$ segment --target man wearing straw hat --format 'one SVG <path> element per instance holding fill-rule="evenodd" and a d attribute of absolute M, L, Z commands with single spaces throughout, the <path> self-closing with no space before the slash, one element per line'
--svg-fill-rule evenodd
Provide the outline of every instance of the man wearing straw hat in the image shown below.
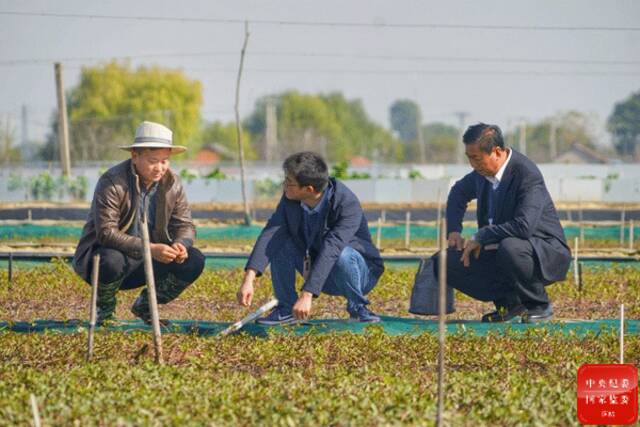
<path fill-rule="evenodd" d="M 146 285 L 141 232 L 141 221 L 145 211 L 149 230 L 151 251 L 158 303 L 165 304 L 175 299 L 185 289 L 198 278 L 204 267 L 204 255 L 194 247 L 195 230 L 185 192 L 177 175 L 169 169 L 170 155 L 184 152 L 186 147 L 173 144 L 171 130 L 161 124 L 145 121 L 137 127 L 133 144 L 118 148 L 131 152 L 131 158 L 116 165 L 101 176 L 96 187 L 89 215 L 73 258 L 73 268 L 86 282 L 90 283 L 92 255 L 100 254 L 97 308 L 97 322 L 101 323 L 114 318 L 117 291 L 138 288 Z M 131 308 L 133 314 L 149 324 L 151 318 L 146 286 Z"/>

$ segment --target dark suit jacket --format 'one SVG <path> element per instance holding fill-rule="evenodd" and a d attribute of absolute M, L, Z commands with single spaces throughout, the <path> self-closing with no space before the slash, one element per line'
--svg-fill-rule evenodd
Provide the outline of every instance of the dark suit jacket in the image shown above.
<path fill-rule="evenodd" d="M 571 259 L 571 254 L 565 236 L 552 200 L 545 185 L 542 175 L 536 165 L 524 155 L 512 149 L 513 153 L 500 183 L 493 226 L 488 224 L 488 199 L 492 185 L 486 178 L 474 171 L 466 175 L 453 186 L 449 194 L 447 205 L 447 232 L 462 231 L 462 221 L 468 202 L 477 198 L 477 215 L 478 227 L 477 240 L 483 245 L 498 243 L 503 239 L 513 237 L 529 240 L 534 248 L 544 279 L 551 281 L 565 280 Z"/>
<path fill-rule="evenodd" d="M 384 270 L 383 261 L 377 248 L 373 245 L 367 222 L 359 201 L 353 192 L 334 178 L 330 178 L 329 192 L 323 229 L 317 236 L 310 250 L 312 263 L 309 277 L 302 289 L 318 296 L 322 290 L 329 275 L 344 248 L 349 246 L 358 251 L 365 259 L 370 268 L 370 272 L 377 280 Z M 283 195 L 276 209 L 258 238 L 245 268 L 255 269 L 260 276 L 269 263 L 272 256 L 282 248 L 284 242 L 291 239 L 303 256 L 306 249 L 303 227 L 303 212 L 299 201 L 289 200 Z"/>

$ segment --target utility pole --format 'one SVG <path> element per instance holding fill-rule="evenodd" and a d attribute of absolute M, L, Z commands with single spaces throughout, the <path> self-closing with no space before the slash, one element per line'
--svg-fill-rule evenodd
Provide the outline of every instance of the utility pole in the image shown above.
<path fill-rule="evenodd" d="M 276 108 L 273 97 L 268 97 L 266 104 L 266 113 L 265 111 L 266 119 L 265 142 L 265 160 L 269 163 L 273 162 L 276 158 L 277 142 L 277 119 Z"/>
<path fill-rule="evenodd" d="M 465 130 L 466 119 L 469 114 L 468 112 L 455 112 L 454 115 L 458 116 L 459 122 L 459 140 L 456 149 L 456 163 L 460 164 L 464 163 L 464 145 L 462 141 Z"/>
<path fill-rule="evenodd" d="M 69 137 L 66 102 L 64 92 L 62 72 L 62 67 L 61 63 L 54 63 L 57 98 L 58 104 L 58 139 L 63 177 L 70 177 L 70 165 L 69 142 Z"/>
<path fill-rule="evenodd" d="M 523 119 L 520 124 L 519 145 L 520 151 L 522 154 L 526 156 L 527 152 L 526 141 L 526 123 Z"/>
<path fill-rule="evenodd" d="M 420 163 L 424 164 L 427 163 L 426 154 L 426 149 L 422 129 L 422 119 L 421 114 L 419 108 L 416 115 L 416 124 L 418 151 L 420 158 Z"/>
<path fill-rule="evenodd" d="M 549 141 L 550 149 L 550 160 L 552 163 L 557 156 L 557 125 L 555 119 L 551 119 L 550 126 L 550 137 Z"/>

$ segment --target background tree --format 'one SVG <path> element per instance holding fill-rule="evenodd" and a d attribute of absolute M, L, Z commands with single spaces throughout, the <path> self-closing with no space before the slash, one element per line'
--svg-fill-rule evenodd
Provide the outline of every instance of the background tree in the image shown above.
<path fill-rule="evenodd" d="M 131 142 L 137 125 L 144 120 L 159 122 L 172 129 L 175 144 L 190 145 L 199 132 L 200 110 L 202 102 L 202 90 L 200 82 L 187 79 L 183 72 L 155 67 L 141 67 L 133 71 L 128 64 L 112 62 L 107 64 L 93 67 L 84 67 L 81 72 L 80 83 L 69 91 L 67 104 L 70 124 L 71 153 L 73 160 L 90 160 L 122 158 L 125 154 L 120 152 L 115 147 Z M 52 129 L 47 144 L 42 153 L 45 158 L 53 160 L 57 136 L 57 117 L 52 121 Z"/>
<path fill-rule="evenodd" d="M 617 152 L 624 157 L 636 160 L 640 160 L 640 91 L 632 94 L 625 100 L 615 104 L 614 109 L 608 120 L 607 126 L 609 131 L 613 136 L 614 146 Z"/>
<path fill-rule="evenodd" d="M 597 118 L 587 114 L 575 111 L 569 111 L 531 123 L 527 123 L 526 132 L 527 156 L 536 162 L 543 163 L 553 161 L 554 157 L 562 154 L 569 150 L 575 143 L 597 150 L 597 138 L 596 128 Z M 521 129 L 519 127 L 511 132 L 505 132 L 504 136 L 506 144 L 519 150 L 520 133 Z M 555 132 L 555 150 L 552 147 L 552 132 Z"/>
<path fill-rule="evenodd" d="M 389 113 L 391 129 L 404 144 L 405 156 L 407 160 L 417 161 L 426 160 L 425 149 L 419 145 L 427 142 L 421 140 L 422 135 L 418 132 L 421 125 L 422 117 L 420 107 L 414 101 L 406 99 L 402 99 L 394 102 L 390 108 Z"/>
<path fill-rule="evenodd" d="M 231 122 L 227 123 L 218 122 L 214 122 L 204 126 L 199 137 L 194 142 L 191 148 L 194 154 L 204 146 L 211 145 L 224 148 L 220 153 L 222 160 L 237 160 L 238 154 L 236 138 L 236 132 L 235 123 Z M 251 134 L 243 129 L 243 143 L 245 151 L 245 158 L 248 160 L 256 160 L 258 157 L 255 148 L 251 142 Z"/>
<path fill-rule="evenodd" d="M 245 122 L 245 127 L 252 135 L 254 141 L 264 141 L 266 126 L 266 103 L 270 98 L 276 107 L 278 138 L 278 151 L 275 157 L 281 157 L 294 151 L 311 150 L 318 152 L 332 162 L 349 160 L 355 156 L 363 156 L 373 159 L 379 158 L 391 161 L 402 160 L 402 149 L 390 133 L 369 118 L 360 100 L 346 100 L 342 94 L 334 93 L 317 95 L 300 93 L 296 91 L 289 91 L 274 95 L 268 95 L 258 100 L 254 111 Z"/>
<path fill-rule="evenodd" d="M 462 141 L 459 141 L 459 129 L 455 126 L 439 122 L 434 122 L 423 126 L 423 133 L 426 145 L 427 157 L 429 163 L 455 163 L 456 159 L 456 149 L 457 144 L 462 144 Z"/>

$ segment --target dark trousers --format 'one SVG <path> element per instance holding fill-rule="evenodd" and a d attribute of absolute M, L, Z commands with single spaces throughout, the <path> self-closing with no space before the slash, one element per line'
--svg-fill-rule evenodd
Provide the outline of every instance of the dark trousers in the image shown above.
<path fill-rule="evenodd" d="M 139 288 L 146 284 L 146 279 L 143 259 L 135 259 L 127 256 L 122 252 L 112 248 L 99 247 L 94 251 L 93 255 L 100 254 L 100 259 L 99 284 L 106 284 L 115 282 L 119 280 L 124 279 L 119 289 L 124 290 Z M 152 261 L 155 281 L 158 282 L 166 278 L 170 273 L 180 280 L 190 284 L 194 282 L 200 275 L 204 268 L 205 260 L 204 255 L 197 249 L 192 247 L 188 249 L 188 258 L 181 264 L 173 262 L 167 264 L 154 260 Z M 91 277 L 91 270 L 86 276 Z"/>
<path fill-rule="evenodd" d="M 501 241 L 498 250 L 482 250 L 478 259 L 471 255 L 469 267 L 465 267 L 461 261 L 462 252 L 450 247 L 447 252 L 447 281 L 448 285 L 475 299 L 501 303 L 505 301 L 511 302 L 518 299 L 528 308 L 549 304 L 549 298 L 545 290 L 545 286 L 551 283 L 543 279 L 538 261 L 531 243 L 527 240 L 515 238 L 506 238 Z M 434 254 L 436 277 L 438 270 L 437 254 Z"/>

